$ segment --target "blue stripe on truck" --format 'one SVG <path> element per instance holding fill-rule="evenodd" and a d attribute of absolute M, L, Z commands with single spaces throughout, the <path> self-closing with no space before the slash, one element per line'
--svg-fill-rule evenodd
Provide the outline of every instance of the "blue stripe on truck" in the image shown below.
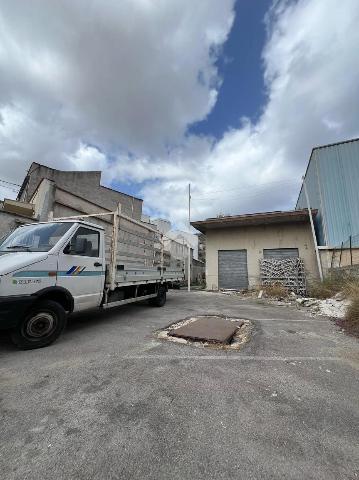
<path fill-rule="evenodd" d="M 48 277 L 50 271 L 20 271 L 22 272 L 17 272 L 13 274 L 13 277 Z M 101 271 L 86 271 L 86 270 L 81 272 L 76 276 L 98 276 L 105 275 L 105 272 Z M 67 271 L 58 271 L 56 276 L 72 276 L 67 273 Z"/>
<path fill-rule="evenodd" d="M 13 277 L 48 277 L 49 275 L 49 271 L 21 271 L 13 274 Z"/>
<path fill-rule="evenodd" d="M 105 275 L 105 272 L 101 271 L 89 271 L 85 270 L 80 272 L 75 276 L 96 276 Z M 70 275 L 68 272 L 64 271 L 61 271 L 57 272 L 58 277 L 59 276 L 70 276 L 72 277 L 74 275 Z"/>

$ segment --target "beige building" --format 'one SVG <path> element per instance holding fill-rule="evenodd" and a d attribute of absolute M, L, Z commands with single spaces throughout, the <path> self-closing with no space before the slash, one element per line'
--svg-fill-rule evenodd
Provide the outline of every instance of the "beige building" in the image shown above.
<path fill-rule="evenodd" d="M 192 222 L 192 226 L 206 235 L 206 277 L 207 289 L 214 290 L 223 288 L 244 289 L 255 287 L 261 285 L 260 270 L 260 259 L 265 258 L 282 258 L 293 257 L 302 259 L 307 279 L 318 278 L 318 269 L 308 212 L 307 210 L 283 211 L 212 218 L 202 221 Z"/>

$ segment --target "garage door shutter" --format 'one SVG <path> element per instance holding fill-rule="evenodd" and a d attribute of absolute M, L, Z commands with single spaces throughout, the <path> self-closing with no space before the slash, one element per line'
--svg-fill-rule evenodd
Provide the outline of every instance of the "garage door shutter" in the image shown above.
<path fill-rule="evenodd" d="M 247 250 L 220 250 L 218 253 L 218 272 L 219 288 L 226 289 L 247 289 L 248 287 L 247 255 Z"/>
<path fill-rule="evenodd" d="M 263 254 L 264 258 L 273 258 L 277 259 L 292 258 L 297 258 L 299 257 L 299 253 L 298 248 L 280 248 L 276 249 L 265 249 L 263 250 Z"/>

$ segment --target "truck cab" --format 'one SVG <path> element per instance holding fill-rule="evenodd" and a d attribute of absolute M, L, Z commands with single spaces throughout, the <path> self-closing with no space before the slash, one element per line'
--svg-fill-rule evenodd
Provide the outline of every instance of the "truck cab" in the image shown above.
<path fill-rule="evenodd" d="M 102 227 L 90 223 L 69 221 L 55 221 L 21 226 L 0 241 L 0 329 L 12 329 L 12 339 L 21 347 L 41 346 L 64 328 L 66 313 L 99 306 L 104 293 L 105 267 L 104 262 L 104 232 Z M 32 311 L 36 314 L 27 322 L 22 322 L 27 313 Z"/>

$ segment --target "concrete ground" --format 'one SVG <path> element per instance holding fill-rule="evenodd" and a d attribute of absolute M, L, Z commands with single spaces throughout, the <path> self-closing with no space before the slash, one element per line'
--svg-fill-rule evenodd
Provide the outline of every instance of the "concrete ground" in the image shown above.
<path fill-rule="evenodd" d="M 312 318 L 293 307 L 275 307 L 254 300 L 203 292 L 171 291 L 165 308 L 156 308 L 145 305 L 130 305 L 112 311 L 84 313 L 73 318 L 65 334 L 51 347 L 26 352 L 18 351 L 5 339 L 0 340 L 0 404 L 1 424 L 0 476 L 7 480 L 108 479 L 286 479 L 359 479 L 358 427 L 359 423 L 358 341 L 339 332 L 336 326 L 326 318 Z M 238 352 L 199 348 L 157 340 L 151 335 L 155 330 L 188 316 L 205 313 L 226 314 L 252 320 L 254 329 L 251 341 Z"/>

